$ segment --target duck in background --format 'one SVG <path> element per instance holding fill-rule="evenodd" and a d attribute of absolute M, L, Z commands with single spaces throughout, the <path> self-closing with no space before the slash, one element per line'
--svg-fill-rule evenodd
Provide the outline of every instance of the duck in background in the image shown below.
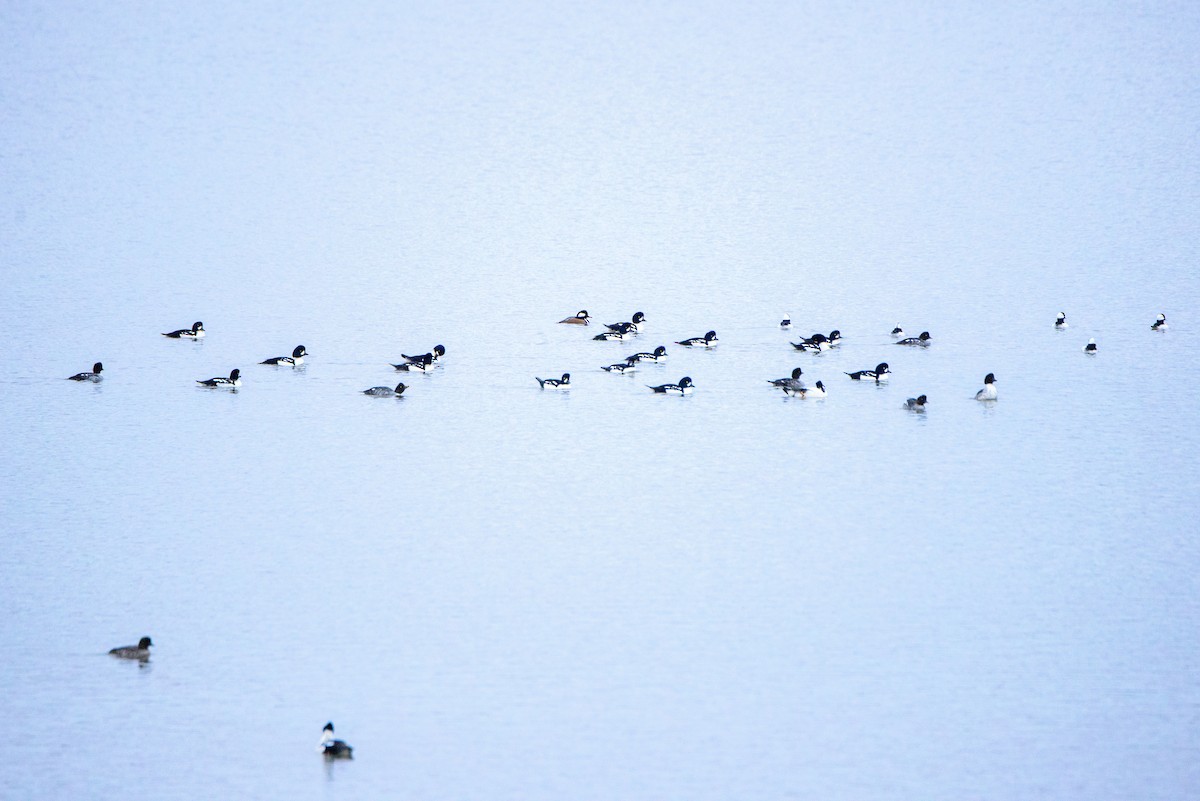
<path fill-rule="evenodd" d="M 352 759 L 353 748 L 340 739 L 334 739 L 334 726 L 331 721 L 324 726 L 321 739 L 318 745 L 318 750 L 326 757 L 332 759 Z"/>
<path fill-rule="evenodd" d="M 984 387 L 975 394 L 975 399 L 979 401 L 996 401 L 998 396 L 995 384 L 996 379 L 993 373 L 988 373 L 984 380 Z"/>

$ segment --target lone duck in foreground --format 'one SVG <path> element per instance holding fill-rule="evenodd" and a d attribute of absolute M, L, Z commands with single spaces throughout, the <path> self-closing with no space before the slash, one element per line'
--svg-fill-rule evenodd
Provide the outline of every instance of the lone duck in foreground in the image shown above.
<path fill-rule="evenodd" d="M 566 318 L 559 321 L 559 324 L 590 325 L 590 316 L 586 310 L 580 310 L 575 316 Z"/>
<path fill-rule="evenodd" d="M 93 365 L 92 371 L 88 372 L 81 372 L 74 375 L 70 376 L 68 380 L 79 381 L 89 381 L 97 383 L 104 379 L 100 374 L 104 368 L 101 362 L 98 362 Z"/>
<path fill-rule="evenodd" d="M 543 379 L 535 377 L 542 389 L 551 389 L 556 390 L 569 388 L 570 380 L 570 373 L 564 373 L 560 379 Z"/>
<path fill-rule="evenodd" d="M 916 398 L 908 398 L 905 402 L 905 408 L 915 412 L 924 412 L 927 401 L 927 396 L 923 394 Z"/>
<path fill-rule="evenodd" d="M 397 384 L 395 389 L 383 386 L 372 387 L 363 391 L 363 394 L 380 397 L 397 397 L 401 396 L 407 387 L 403 382 Z"/>
<path fill-rule="evenodd" d="M 648 386 L 654 393 L 686 395 L 691 394 L 694 389 L 692 378 L 684 376 L 677 384 L 667 384 L 656 386 Z"/>
<path fill-rule="evenodd" d="M 164 336 L 171 338 L 199 339 L 205 337 L 205 332 L 202 321 L 196 321 L 190 329 L 181 329 L 161 334 Z"/>
<path fill-rule="evenodd" d="M 995 384 L 996 379 L 993 373 L 988 373 L 984 380 L 984 387 L 975 394 L 975 399 L 981 401 L 992 401 L 996 400 L 998 396 Z"/>
<path fill-rule="evenodd" d="M 888 380 L 890 373 L 890 369 L 887 363 L 879 363 L 874 370 L 867 370 L 845 373 L 854 380 L 872 380 L 877 383 Z"/>
<path fill-rule="evenodd" d="M 241 386 L 239 369 L 233 369 L 228 378 L 220 377 L 216 377 L 201 381 L 199 380 L 195 383 L 208 387 L 217 387 L 235 389 Z"/>
<path fill-rule="evenodd" d="M 353 748 L 340 739 L 334 739 L 334 726 L 331 721 L 324 726 L 322 736 L 317 749 L 322 752 L 325 757 L 333 759 L 352 759 Z"/>
<path fill-rule="evenodd" d="M 113 656 L 128 659 L 135 659 L 145 661 L 150 657 L 150 649 L 153 644 L 150 637 L 142 637 L 136 646 L 122 646 L 111 649 L 108 653 Z"/>
<path fill-rule="evenodd" d="M 1168 327 L 1164 313 L 1159 313 L 1156 318 L 1156 322 L 1152 324 L 1151 329 L 1155 331 L 1159 331 L 1166 330 Z"/>
<path fill-rule="evenodd" d="M 284 366 L 292 366 L 294 367 L 302 365 L 305 356 L 309 355 L 303 345 L 298 345 L 293 351 L 291 356 L 272 357 L 259 363 L 265 365 Z"/>
<path fill-rule="evenodd" d="M 710 330 L 702 337 L 695 337 L 676 342 L 677 344 L 689 347 L 705 347 L 710 348 L 715 346 L 718 341 L 716 332 Z"/>

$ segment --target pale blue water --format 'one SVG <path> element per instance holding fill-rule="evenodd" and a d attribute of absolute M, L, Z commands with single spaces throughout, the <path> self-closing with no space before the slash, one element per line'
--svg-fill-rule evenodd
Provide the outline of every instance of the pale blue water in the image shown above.
<path fill-rule="evenodd" d="M 578 4 L 222 4 L 185 8 L 12 3 L 0 7 L 0 339 L 5 345 L 0 387 L 0 707 L 10 738 L 0 776 L 2 798 L 163 798 L 732 799 L 1191 798 L 1199 792 L 1197 433 L 1192 362 L 1196 348 L 1200 10 L 1189 4 L 850 5 Z M 445 363 L 396 401 L 357 394 L 399 380 L 387 362 L 445 344 Z M 583 307 L 602 324 L 645 311 L 648 331 L 629 343 L 591 342 L 595 330 L 554 324 Z M 825 401 L 788 400 L 764 383 L 799 366 L 831 390 Z M 314 750 L 326 719 L 357 749 L 354 762 L 326 765 Z M 598 367 L 666 343 L 670 362 L 618 377 Z M 846 344 L 820 357 L 795 352 L 787 342 L 838 327 Z M 156 655 L 144 668 L 104 655 L 149 633 Z M 935 336 L 929 351 L 896 348 L 886 334 L 897 323 Z M 856 385 L 841 374 L 888 361 L 896 374 L 888 386 Z M 313 354 L 302 371 L 256 365 L 303 342 Z M 193 381 L 242 369 L 245 386 L 235 394 L 198 389 Z M 690 375 L 699 387 L 688 399 L 654 397 L 644 388 Z M 713 352 L 688 352 L 670 343 L 715 328 L 722 342 Z M 158 336 L 200 319 L 211 334 L 198 344 Z M 572 372 L 571 392 L 541 393 L 533 378 Z M 62 380 L 99 359 L 107 369 L 99 386 Z M 971 400 L 987 371 L 999 377 L 996 404 Z M 920 392 L 931 397 L 925 416 L 900 409 Z M 1148 330 L 1160 310 L 1170 331 Z"/>

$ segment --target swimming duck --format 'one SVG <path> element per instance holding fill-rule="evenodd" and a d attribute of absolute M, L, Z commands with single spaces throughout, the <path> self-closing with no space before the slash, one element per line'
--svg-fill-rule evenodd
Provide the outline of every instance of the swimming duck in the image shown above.
<path fill-rule="evenodd" d="M 543 379 L 535 377 L 542 389 L 551 389 L 555 390 L 562 389 L 568 389 L 570 384 L 570 373 L 563 373 L 561 379 Z"/>
<path fill-rule="evenodd" d="M 802 388 L 806 385 L 799 380 L 802 373 L 802 368 L 798 367 L 792 371 L 790 378 L 782 378 L 768 381 L 774 386 L 786 389 L 791 388 Z"/>
<path fill-rule="evenodd" d="M 904 337 L 904 331 L 901 326 L 897 324 L 890 333 L 891 336 L 898 339 Z"/>
<path fill-rule="evenodd" d="M 928 331 L 924 331 L 917 337 L 902 338 L 894 344 L 900 345 L 911 346 L 928 347 L 931 342 L 931 337 Z"/>
<path fill-rule="evenodd" d="M 208 387 L 218 387 L 235 389 L 241 386 L 239 369 L 233 369 L 228 378 L 220 377 L 216 377 L 201 381 L 195 382 Z"/>
<path fill-rule="evenodd" d="M 575 316 L 566 318 L 558 322 L 561 324 L 590 325 L 590 316 L 586 310 L 580 310 Z"/>
<path fill-rule="evenodd" d="M 998 396 L 995 384 L 996 379 L 993 373 L 988 373 L 984 380 L 984 387 L 975 394 L 975 399 L 981 401 L 992 401 L 996 400 Z"/>
<path fill-rule="evenodd" d="M 695 347 L 697 346 L 710 348 L 715 346 L 718 341 L 717 336 L 715 331 L 709 331 L 702 337 L 695 337 L 676 342 L 678 344 L 689 347 Z"/>
<path fill-rule="evenodd" d="M 108 653 L 116 657 L 128 659 L 135 659 L 145 661 L 150 657 L 150 649 L 153 644 L 150 637 L 142 637 L 136 646 L 122 646 L 111 649 Z"/>
<path fill-rule="evenodd" d="M 1159 313 L 1156 318 L 1156 322 L 1152 324 L 1151 328 L 1155 331 L 1159 331 L 1166 330 L 1168 327 L 1164 313 Z"/>
<path fill-rule="evenodd" d="M 1094 355 L 1097 354 L 1097 346 L 1094 338 L 1090 339 L 1089 340 L 1088 344 L 1083 347 L 1083 352 L 1090 355 Z"/>
<path fill-rule="evenodd" d="M 296 367 L 302 365 L 305 356 L 309 355 L 303 345 L 298 345 L 293 351 L 291 356 L 272 357 L 259 363 L 265 365 L 284 366 L 291 366 Z"/>
<path fill-rule="evenodd" d="M 647 385 L 654 393 L 686 395 L 692 393 L 694 386 L 691 378 L 685 376 L 676 384 L 667 384 L 656 386 L 651 386 Z"/>
<path fill-rule="evenodd" d="M 429 353 L 416 356 L 410 356 L 406 354 L 402 354 L 402 358 L 411 363 L 421 361 L 427 356 L 430 356 L 432 362 L 437 362 L 441 357 L 445 355 L 445 350 L 444 346 L 439 344 L 434 346 L 433 350 Z"/>
<path fill-rule="evenodd" d="M 890 369 L 887 363 L 879 363 L 874 370 L 863 370 L 846 374 L 854 380 L 872 380 L 877 383 L 888 380 L 890 373 Z"/>
<path fill-rule="evenodd" d="M 634 334 L 631 328 L 624 331 L 611 330 L 603 332 L 594 336 L 592 340 L 605 341 L 616 341 L 623 340 Z"/>
<path fill-rule="evenodd" d="M 827 394 L 826 389 L 822 381 L 817 381 L 813 387 L 784 387 L 784 392 L 789 395 L 803 399 L 825 398 Z"/>
<path fill-rule="evenodd" d="M 339 739 L 334 739 L 334 727 L 331 721 L 324 726 L 322 736 L 317 749 L 322 752 L 325 757 L 333 759 L 353 759 L 352 754 L 353 748 L 343 741 Z"/>
<path fill-rule="evenodd" d="M 204 338 L 205 332 L 202 321 L 196 321 L 190 329 L 181 329 L 161 334 L 164 336 L 178 339 L 182 338 L 195 339 Z"/>
<path fill-rule="evenodd" d="M 795 349 L 814 353 L 829 350 L 833 345 L 824 334 L 814 333 L 813 335 L 799 342 L 795 342 L 791 343 Z"/>
<path fill-rule="evenodd" d="M 634 313 L 630 322 L 623 322 L 612 324 L 607 324 L 606 327 L 611 330 L 626 333 L 631 332 L 636 333 L 641 332 L 643 323 L 645 319 L 645 315 L 641 311 Z"/>
<path fill-rule="evenodd" d="M 624 362 L 603 366 L 601 369 L 611 373 L 617 373 L 621 374 L 634 372 L 637 368 L 637 361 L 628 356 Z"/>
<path fill-rule="evenodd" d="M 627 361 L 632 360 L 635 362 L 646 361 L 660 363 L 666 361 L 667 357 L 665 346 L 659 346 L 652 352 L 640 352 L 627 357 Z"/>
<path fill-rule="evenodd" d="M 923 394 L 915 398 L 908 398 L 905 402 L 905 408 L 917 412 L 924 412 L 927 401 L 927 396 Z"/>
<path fill-rule="evenodd" d="M 405 372 L 430 372 L 433 368 L 434 360 L 432 352 L 416 357 L 405 357 L 410 360 L 397 364 L 392 364 L 396 371 Z"/>
<path fill-rule="evenodd" d="M 104 379 L 101 375 L 103 368 L 102 362 L 98 362 L 93 365 L 92 371 L 88 372 L 81 372 L 70 376 L 68 380 L 79 381 L 88 381 L 98 383 Z"/>
<path fill-rule="evenodd" d="M 1069 326 L 1066 320 L 1065 312 L 1060 311 L 1057 316 L 1055 324 L 1055 328 L 1058 330 L 1063 330 L 1068 328 Z"/>
<path fill-rule="evenodd" d="M 384 386 L 376 386 L 363 391 L 363 394 L 380 397 L 397 397 L 401 396 L 407 387 L 403 382 L 397 384 L 394 389 Z"/>
<path fill-rule="evenodd" d="M 789 313 L 785 313 L 783 318 L 779 324 L 781 328 L 787 328 L 791 327 L 792 323 Z"/>

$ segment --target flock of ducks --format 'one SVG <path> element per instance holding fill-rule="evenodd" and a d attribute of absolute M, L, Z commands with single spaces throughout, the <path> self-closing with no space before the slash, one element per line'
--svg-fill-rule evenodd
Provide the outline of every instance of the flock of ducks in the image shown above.
<path fill-rule="evenodd" d="M 353 759 L 353 748 L 342 740 L 334 738 L 334 726 L 332 722 L 327 722 L 323 728 L 322 735 L 317 747 L 318 752 L 330 759 Z M 144 665 L 149 659 L 151 654 L 152 640 L 149 636 L 143 636 L 136 645 L 120 646 L 109 650 L 109 655 L 122 659 L 136 660 Z"/>
<path fill-rule="evenodd" d="M 826 397 L 827 391 L 822 380 L 809 387 L 801 378 L 803 370 L 797 366 L 788 377 L 768 381 L 789 396 L 805 399 Z M 606 330 L 591 338 L 598 341 L 621 341 L 642 333 L 647 317 L 640 311 L 633 314 L 630 320 L 605 325 Z M 403 362 L 390 364 L 396 371 L 406 373 L 431 371 L 447 351 L 440 343 L 430 351 L 419 355 L 402 354 Z M 666 346 L 658 346 L 654 350 L 632 354 L 622 361 L 600 368 L 610 373 L 623 374 L 635 371 L 640 363 L 664 363 L 667 357 Z M 835 329 L 828 334 L 816 333 L 791 344 L 798 351 L 820 353 L 838 346 L 842 338 L 841 332 Z M 874 368 L 845 373 L 853 381 L 886 382 L 891 372 L 888 362 L 880 362 Z M 655 394 L 689 395 L 696 389 L 692 377 L 684 376 L 676 383 L 646 386 Z M 909 338 L 898 324 L 890 333 L 899 346 L 927 348 L 932 344 L 931 332 L 923 331 L 917 336 Z M 308 353 L 304 345 L 297 345 L 290 356 L 276 356 L 264 360 L 259 364 L 280 367 L 300 367 Z M 241 386 L 241 371 L 233 368 L 228 377 L 216 377 L 196 381 L 199 386 L 235 390 Z M 197 321 L 190 327 L 162 333 L 167 338 L 196 341 L 206 336 L 203 322 Z M 720 342 L 714 329 L 701 336 L 675 341 L 677 345 L 692 348 L 714 348 Z M 558 378 L 534 377 L 542 390 L 565 390 L 571 387 L 571 373 L 565 372 Z M 377 397 L 401 397 L 408 387 L 401 381 L 393 387 L 375 386 L 362 391 L 365 395 Z M 995 375 L 989 372 L 984 379 L 984 386 L 974 396 L 977 401 L 994 401 L 998 398 Z M 68 376 L 71 381 L 97 383 L 103 380 L 103 364 L 97 361 L 91 370 Z M 587 310 L 581 310 L 574 315 L 560 320 L 560 324 L 587 326 L 591 324 L 591 317 Z M 923 413 L 928 402 L 927 395 L 905 399 L 904 408 Z M 1168 328 L 1165 314 L 1159 313 L 1150 328 L 1154 331 L 1164 331 Z M 1058 312 L 1054 325 L 1056 331 L 1069 328 L 1065 312 Z M 1097 355 L 1098 349 L 1094 337 L 1083 348 L 1084 354 Z M 778 323 L 783 330 L 793 325 L 789 314 Z"/>

